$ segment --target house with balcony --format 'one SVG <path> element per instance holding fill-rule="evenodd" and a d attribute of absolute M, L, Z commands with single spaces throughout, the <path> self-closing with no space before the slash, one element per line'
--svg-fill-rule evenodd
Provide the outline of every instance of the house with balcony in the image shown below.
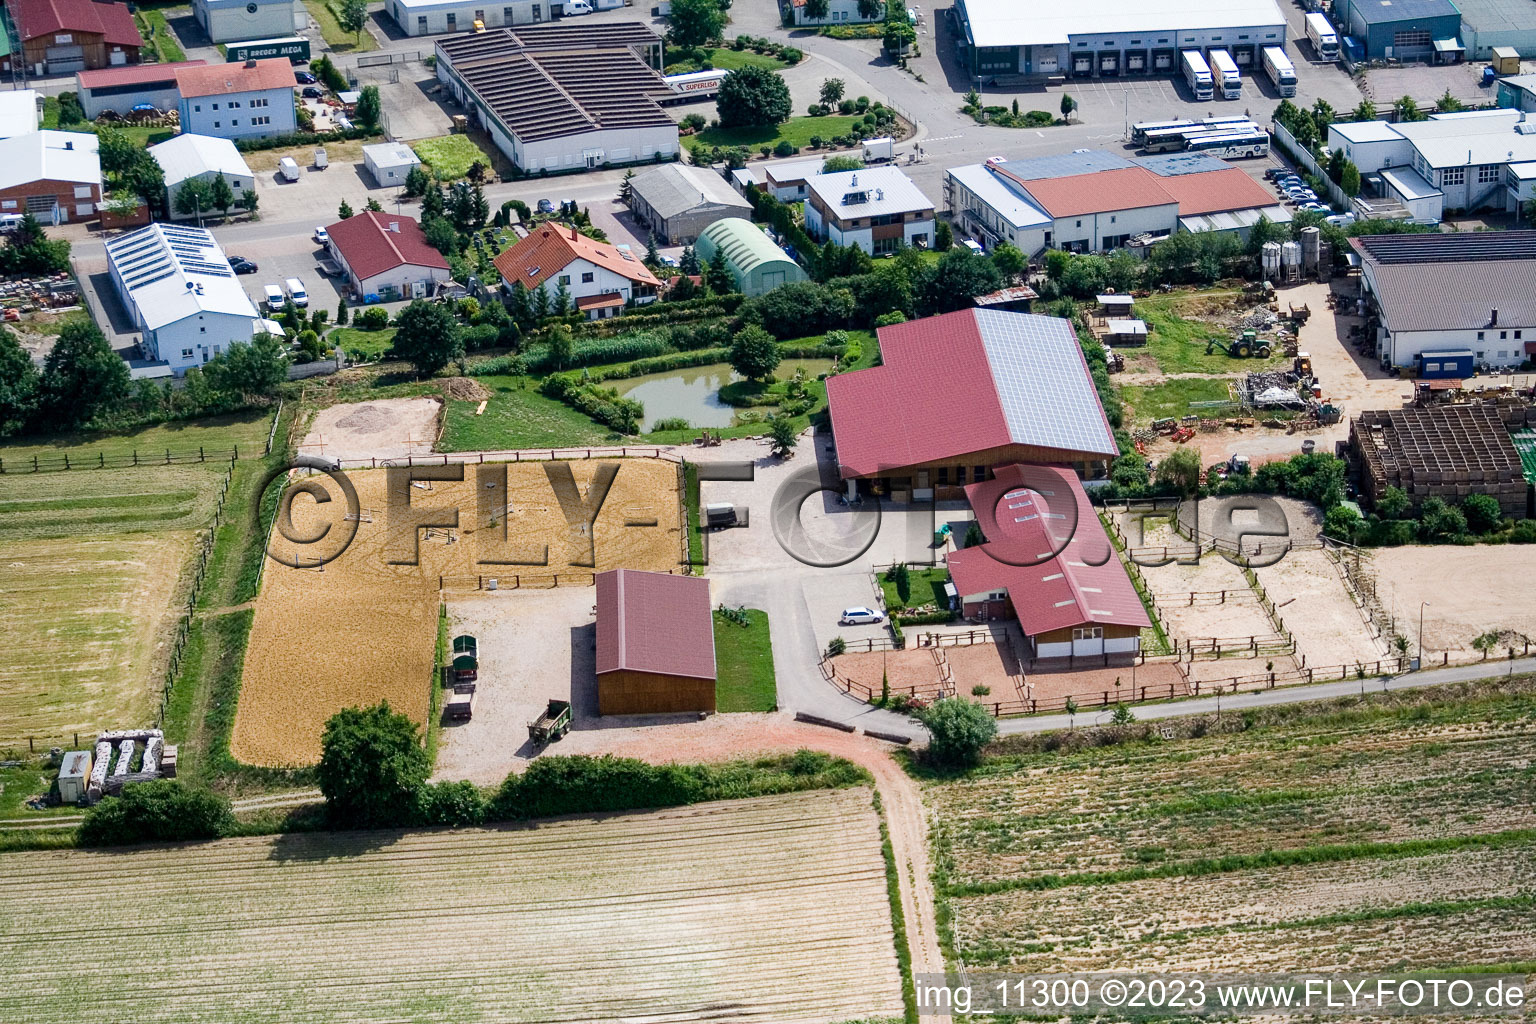
<path fill-rule="evenodd" d="M 894 166 L 815 174 L 808 179 L 805 224 L 807 233 L 819 241 L 831 241 L 840 246 L 856 245 L 871 255 L 888 254 L 905 245 L 923 247 L 931 246 L 935 227 L 935 204 L 903 173 Z"/>

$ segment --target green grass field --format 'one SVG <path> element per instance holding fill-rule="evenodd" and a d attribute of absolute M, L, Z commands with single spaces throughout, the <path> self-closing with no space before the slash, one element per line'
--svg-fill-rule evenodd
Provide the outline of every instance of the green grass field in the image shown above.
<path fill-rule="evenodd" d="M 0 444 L 0 464 L 8 474 L 16 467 L 27 465 L 33 456 L 45 459 L 59 459 L 66 455 L 72 459 L 88 462 L 104 455 L 107 459 L 130 457 L 136 452 L 148 462 L 158 455 L 162 461 L 167 450 L 177 453 L 196 452 L 199 448 L 226 453 L 237 447 L 242 458 L 260 455 L 265 445 L 273 414 L 272 410 L 258 410 L 224 416 L 164 423 L 122 432 L 67 433 L 27 437 Z"/>
<path fill-rule="evenodd" d="M 942 935 L 971 969 L 1040 972 L 1111 970 L 1132 962 L 1144 970 L 1179 970 L 1219 950 L 1222 971 L 1270 970 L 1281 964 L 1320 965 L 1336 971 L 1413 970 L 1454 964 L 1466 969 L 1536 960 L 1536 935 L 1520 925 L 1536 907 L 1530 864 L 1536 852 L 1536 806 L 1529 798 L 1533 775 L 1529 754 L 1536 732 L 1536 680 L 1519 678 L 1168 721 L 1170 734 L 1136 725 L 1116 743 L 1073 733 L 1004 739 L 978 771 L 927 785 L 924 798 L 934 815 Z"/>
<path fill-rule="evenodd" d="M 441 181 L 454 181 L 465 177 L 471 165 L 477 161 L 491 167 L 491 158 L 467 135 L 451 134 L 411 143 L 412 149 L 424 163 L 429 164 L 435 177 Z"/>
<path fill-rule="evenodd" d="M 1228 380 L 1219 378 L 1178 378 L 1155 385 L 1126 385 L 1121 390 L 1122 398 L 1127 407 L 1127 422 L 1145 425 L 1156 419 L 1181 416 L 1191 413 L 1189 402 L 1226 400 L 1229 396 Z"/>
<path fill-rule="evenodd" d="M 718 610 L 713 614 L 717 672 L 717 710 L 721 712 L 751 712 L 772 711 L 776 706 L 776 686 L 768 617 L 765 611 L 747 609 L 746 614 L 748 623 L 745 627 L 729 619 Z"/>
<path fill-rule="evenodd" d="M 797 116 L 777 125 L 745 128 L 710 128 L 694 136 L 690 142 L 691 146 L 715 146 L 730 147 L 739 146 L 754 150 L 764 145 L 773 146 L 784 140 L 801 149 L 811 146 L 811 136 L 816 135 L 826 139 L 845 134 L 860 118 L 856 116 L 830 115 L 823 117 Z"/>
<path fill-rule="evenodd" d="M 749 66 L 761 67 L 776 71 L 782 70 L 790 66 L 785 62 L 772 56 L 755 53 L 749 50 L 737 51 L 727 47 L 718 47 L 709 50 L 703 68 L 691 61 L 668 65 L 664 72 L 667 75 L 681 74 L 709 68 L 730 71 Z"/>
<path fill-rule="evenodd" d="M 942 609 L 947 607 L 947 598 L 942 587 L 948 579 L 948 570 L 941 567 L 928 568 L 909 566 L 909 599 L 902 602 L 895 582 L 887 578 L 883 571 L 878 578 L 888 609 L 901 606 L 914 608 L 927 604 L 933 604 Z"/>
<path fill-rule="evenodd" d="M 350 53 L 362 53 L 377 49 L 378 44 L 371 34 L 365 30 L 357 35 L 343 29 L 340 25 L 334 10 L 326 0 L 304 0 L 304 5 L 320 27 L 321 34 L 328 46 L 335 51 Z"/>
<path fill-rule="evenodd" d="M 479 382 L 494 392 L 483 415 L 475 415 L 479 402 L 447 400 L 445 411 L 445 429 L 436 449 L 442 451 L 462 451 L 574 446 L 610 443 L 611 432 L 574 409 L 539 394 L 536 383 L 526 378 L 502 377 L 481 377 Z"/>
<path fill-rule="evenodd" d="M 0 541 L 197 529 L 210 519 L 226 463 L 194 465 L 0 475 Z"/>
<path fill-rule="evenodd" d="M 1165 374 L 1190 373 L 1234 374 L 1284 363 L 1283 347 L 1274 342 L 1276 353 L 1267 360 L 1234 358 L 1218 349 L 1206 356 L 1205 349 L 1209 340 L 1231 342 L 1234 333 L 1195 319 L 1189 319 L 1179 314 L 1199 302 L 1203 293 L 1174 293 L 1137 299 L 1136 314 L 1152 328 L 1146 350 L 1156 361 L 1158 370 Z M 1137 350 L 1125 349 L 1128 356 Z"/>
<path fill-rule="evenodd" d="M 339 346 L 345 350 L 349 357 L 355 360 L 376 360 L 389 351 L 395 334 L 395 328 L 372 331 L 349 327 L 333 329 L 326 337 L 327 343 L 333 347 Z"/>
<path fill-rule="evenodd" d="M 141 35 L 157 49 L 162 62 L 178 62 L 186 60 L 186 55 L 169 26 L 164 9 L 141 9 L 135 15 L 135 19 L 139 24 Z"/>

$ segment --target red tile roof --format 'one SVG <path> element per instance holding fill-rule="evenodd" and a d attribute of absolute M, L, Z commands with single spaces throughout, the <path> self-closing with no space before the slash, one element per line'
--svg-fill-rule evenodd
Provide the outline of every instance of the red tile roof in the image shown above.
<path fill-rule="evenodd" d="M 972 454 L 1009 445 L 1033 445 L 1058 451 L 1063 462 L 1082 451 L 1101 457 L 1118 452 L 1077 341 L 1066 321 L 1031 314 L 969 309 L 883 328 L 877 331 L 883 365 L 828 378 L 827 391 L 840 473 L 844 479 Z M 1000 374 L 1014 391 L 1012 401 L 1016 414 L 1029 405 L 1043 411 L 1041 418 L 1017 415 L 1014 429 L 998 384 Z M 995 337 L 999 366 L 989 356 L 984 329 Z M 1044 419 L 1057 423 L 1057 428 L 1039 426 Z"/>
<path fill-rule="evenodd" d="M 1184 217 L 1278 205 L 1278 200 L 1272 193 L 1244 171 L 1234 166 L 1222 169 L 1163 177 L 1159 180 L 1166 192 L 1179 202 L 1179 216 Z"/>
<path fill-rule="evenodd" d="M 604 293 L 600 294 L 576 298 L 575 303 L 577 309 L 584 310 L 617 307 L 624 305 L 624 297 L 618 293 Z"/>
<path fill-rule="evenodd" d="M 327 226 L 327 232 L 353 272 L 361 281 L 400 266 L 420 266 L 445 270 L 449 269 L 446 259 L 428 243 L 418 222 L 409 217 L 378 212 L 367 211 Z"/>
<path fill-rule="evenodd" d="M 597 602 L 596 674 L 626 670 L 705 679 L 716 679 L 713 625 L 709 581 L 705 578 L 621 569 L 598 574 L 595 579 Z"/>
<path fill-rule="evenodd" d="M 956 590 L 962 597 L 1006 590 L 1025 635 L 1090 624 L 1150 627 L 1150 620 L 1079 479 L 1069 467 L 1010 464 L 994 470 L 995 479 L 965 488 L 987 544 L 950 553 L 946 561 Z"/>
<path fill-rule="evenodd" d="M 20 36 L 25 41 L 60 32 L 73 32 L 102 35 L 106 43 L 128 47 L 143 47 L 143 41 L 131 14 L 124 3 L 100 3 L 89 0 L 10 0 L 7 4 Z"/>
<path fill-rule="evenodd" d="M 295 87 L 296 81 L 291 62 L 286 58 L 270 58 L 243 63 L 236 62 L 180 69 L 176 74 L 178 88 L 184 98 L 224 95 Z"/>
<path fill-rule="evenodd" d="M 522 283 L 529 291 L 556 276 L 575 259 L 582 259 L 638 283 L 659 286 L 660 282 L 637 256 L 623 254 L 614 246 L 581 235 L 576 228 L 554 223 L 546 223 L 535 228 L 530 234 L 496 257 L 493 263 L 508 283 Z"/>
<path fill-rule="evenodd" d="M 1062 218 L 1171 204 L 1177 202 L 1164 187 L 1169 179 L 1161 178 L 1143 167 L 1135 166 L 1074 175 L 1025 181 L 1014 178 L 1045 211 L 1054 218 Z M 1011 177 L 1004 164 L 994 168 L 999 173 Z"/>
<path fill-rule="evenodd" d="M 206 60 L 193 60 L 184 62 L 133 65 L 80 72 L 76 76 L 81 89 L 92 89 L 166 81 L 174 81 L 178 69 L 206 66 Z"/>

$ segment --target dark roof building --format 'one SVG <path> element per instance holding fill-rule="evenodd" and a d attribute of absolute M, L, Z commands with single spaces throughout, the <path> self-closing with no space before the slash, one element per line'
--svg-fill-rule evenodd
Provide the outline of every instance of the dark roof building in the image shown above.
<path fill-rule="evenodd" d="M 715 649 L 709 581 L 705 578 L 621 569 L 595 575 L 597 607 L 596 672 L 598 683 L 598 711 L 603 715 L 707 711 L 715 710 Z"/>
<path fill-rule="evenodd" d="M 579 26 L 545 25 L 460 34 L 443 38 L 436 43 L 438 77 L 468 109 L 471 120 L 485 127 L 504 154 L 521 170 L 557 172 L 674 158 L 678 151 L 676 124 L 659 103 L 672 94 L 660 75 L 661 39 L 638 21 Z"/>
<path fill-rule="evenodd" d="M 883 492 L 944 490 L 983 480 L 990 466 L 1015 462 L 1072 464 L 1081 475 L 1101 476 L 1118 450 L 1076 336 L 1067 320 L 987 309 L 969 309 L 879 329 L 882 365 L 829 378 L 827 389 L 840 475 L 845 480 L 864 479 Z"/>
<path fill-rule="evenodd" d="M 1460 44 L 1461 12 L 1451 0 L 1339 0 L 1334 12 L 1336 22 L 1346 34 L 1358 40 L 1364 47 L 1366 56 L 1373 59 L 1391 58 L 1407 61 L 1437 59 L 1442 62 L 1458 59 L 1464 49 Z"/>
<path fill-rule="evenodd" d="M 1031 642 L 1035 658 L 1099 656 L 1136 653 L 1141 629 L 1150 627 L 1151 621 L 1075 472 L 1062 466 L 1014 465 L 996 467 L 993 479 L 966 487 L 966 494 L 988 543 L 950 553 L 946 563 L 966 617 L 985 619 L 1015 617 Z"/>

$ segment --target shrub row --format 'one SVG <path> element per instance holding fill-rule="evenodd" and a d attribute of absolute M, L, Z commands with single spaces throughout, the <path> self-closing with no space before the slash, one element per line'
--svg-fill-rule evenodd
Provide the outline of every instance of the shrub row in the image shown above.
<path fill-rule="evenodd" d="M 241 152 L 249 152 L 274 149 L 321 145 L 327 143 L 382 137 L 380 132 L 355 127 L 350 129 L 328 132 L 303 132 L 266 138 L 244 139 L 237 140 L 236 145 Z"/>
<path fill-rule="evenodd" d="M 620 433 L 631 434 L 638 432 L 644 411 L 642 402 L 620 396 L 616 390 L 604 388 L 593 382 L 583 382 L 575 374 L 557 373 L 549 376 L 540 385 L 541 394 L 562 402 L 598 422 Z"/>

